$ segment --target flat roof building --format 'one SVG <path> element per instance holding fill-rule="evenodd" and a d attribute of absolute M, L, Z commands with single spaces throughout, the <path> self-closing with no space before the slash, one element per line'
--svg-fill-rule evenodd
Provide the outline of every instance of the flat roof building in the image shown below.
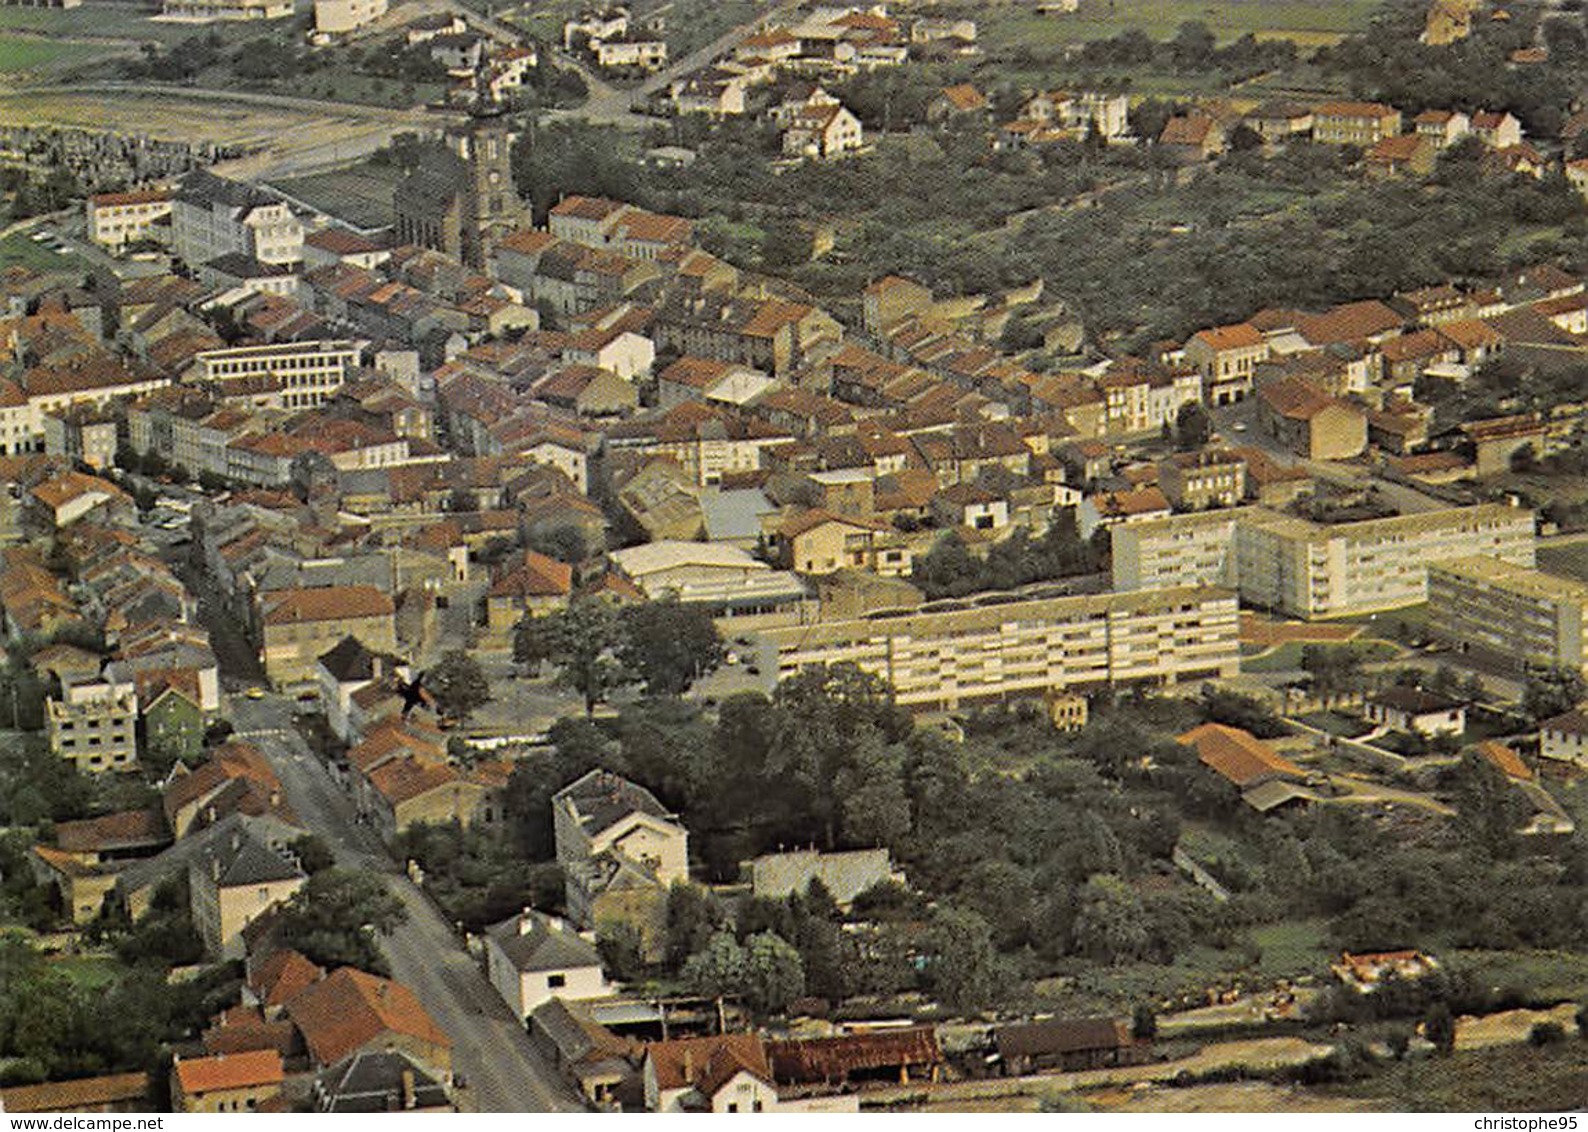
<path fill-rule="evenodd" d="M 1428 572 L 1429 622 L 1433 635 L 1469 650 L 1522 667 L 1529 665 L 1562 666 L 1588 675 L 1588 659 L 1584 652 L 1585 623 L 1588 619 L 1588 583 L 1523 567 L 1494 557 L 1473 556 L 1432 564 Z"/>
<path fill-rule="evenodd" d="M 1220 588 L 1190 586 L 1100 595 L 1025 598 L 1007 593 L 988 594 L 901 611 L 883 611 L 866 618 L 767 631 L 762 635 L 778 649 L 780 679 L 809 666 L 850 662 L 892 684 L 899 705 L 922 710 L 952 710 L 964 704 L 1123 684 L 1172 684 L 1181 680 L 1235 676 L 1239 672 L 1238 615 L 1235 594 Z"/>

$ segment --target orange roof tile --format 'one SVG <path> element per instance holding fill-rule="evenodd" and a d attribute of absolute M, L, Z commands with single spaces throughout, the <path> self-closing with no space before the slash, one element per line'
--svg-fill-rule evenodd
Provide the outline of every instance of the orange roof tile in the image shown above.
<path fill-rule="evenodd" d="M 293 996 L 286 1004 L 286 1010 L 303 1035 L 310 1053 L 320 1065 L 332 1065 L 388 1033 L 402 1034 L 436 1046 L 451 1048 L 451 1041 L 421 1005 L 412 991 L 403 985 L 346 966 Z"/>
<path fill-rule="evenodd" d="M 281 1054 L 274 1050 L 260 1050 L 241 1053 L 198 1058 L 179 1059 L 175 1064 L 174 1071 L 183 1093 L 192 1096 L 222 1090 L 242 1089 L 280 1083 L 284 1080 L 284 1069 Z"/>

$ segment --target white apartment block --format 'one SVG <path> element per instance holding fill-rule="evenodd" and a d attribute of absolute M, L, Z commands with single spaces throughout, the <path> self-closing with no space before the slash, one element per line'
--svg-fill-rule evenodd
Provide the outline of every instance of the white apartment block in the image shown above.
<path fill-rule="evenodd" d="M 1535 520 L 1532 510 L 1487 504 L 1327 526 L 1257 507 L 1180 516 L 1133 525 L 1114 533 L 1113 581 L 1116 589 L 1216 583 L 1235 586 L 1243 603 L 1307 619 L 1355 615 L 1421 604 L 1428 599 L 1428 564 L 1473 555 L 1489 555 L 1528 569 L 1535 563 Z"/>
<path fill-rule="evenodd" d="M 918 710 L 955 710 L 962 705 L 1124 684 L 1172 684 L 1178 681 L 1230 677 L 1239 672 L 1238 605 L 1232 591 L 1209 587 L 1189 586 L 1167 589 L 979 604 L 975 598 L 856 620 L 768 630 L 762 635 L 778 649 L 780 679 L 807 667 L 848 662 L 891 683 L 899 704 Z"/>
<path fill-rule="evenodd" d="M 1235 566 L 1235 524 L 1251 509 L 1235 508 L 1182 515 L 1136 523 L 1119 523 L 1110 528 L 1113 589 L 1121 592 L 1189 585 L 1209 585 L 1236 588 L 1238 581 Z"/>
<path fill-rule="evenodd" d="M 281 407 L 290 410 L 316 407 L 326 402 L 343 384 L 348 369 L 359 364 L 363 343 L 351 340 L 318 340 L 313 341 L 232 348 L 202 352 L 196 356 L 193 380 L 216 383 L 224 396 L 229 383 L 247 382 L 250 386 L 263 380 L 279 383 Z"/>
<path fill-rule="evenodd" d="M 1513 564 L 1532 567 L 1535 561 L 1535 520 L 1533 511 L 1492 504 L 1326 526 L 1255 508 L 1236 525 L 1237 576 L 1242 601 L 1304 618 L 1325 618 L 1401 608 L 1426 602 L 1428 564 L 1472 554 L 1492 555 Z"/>
<path fill-rule="evenodd" d="M 226 253 L 237 253 L 267 264 L 297 264 L 303 260 L 304 227 L 286 203 L 249 185 L 231 181 L 202 170 L 186 176 L 174 199 L 172 212 L 173 246 L 176 255 L 194 269 Z"/>
<path fill-rule="evenodd" d="M 1520 667 L 1527 665 L 1560 666 L 1588 675 L 1588 660 L 1584 653 L 1584 640 L 1588 633 L 1588 583 L 1518 566 L 1493 557 L 1467 557 L 1430 565 L 1428 575 L 1429 621 L 1434 636 L 1471 651 L 1506 660 Z"/>
<path fill-rule="evenodd" d="M 88 197 L 86 207 L 87 231 L 90 239 L 114 254 L 119 253 L 129 244 L 152 236 L 158 223 L 172 215 L 174 191 L 167 189 L 152 189 L 129 192 L 99 194 Z"/>
<path fill-rule="evenodd" d="M 165 0 L 161 15 L 167 18 L 191 22 L 208 22 L 218 20 L 264 20 L 286 18 L 293 14 L 294 6 L 292 0 Z"/>

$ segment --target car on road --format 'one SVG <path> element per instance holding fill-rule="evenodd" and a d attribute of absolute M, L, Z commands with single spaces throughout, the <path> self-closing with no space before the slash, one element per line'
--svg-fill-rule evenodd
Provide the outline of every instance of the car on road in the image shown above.
<path fill-rule="evenodd" d="M 254 700 L 259 700 L 264 698 L 265 692 L 262 688 L 255 686 L 247 689 L 246 694 L 247 698 Z"/>
<path fill-rule="evenodd" d="M 1247 426 L 1244 422 L 1238 421 L 1231 426 L 1234 432 L 1243 432 L 1247 430 Z"/>

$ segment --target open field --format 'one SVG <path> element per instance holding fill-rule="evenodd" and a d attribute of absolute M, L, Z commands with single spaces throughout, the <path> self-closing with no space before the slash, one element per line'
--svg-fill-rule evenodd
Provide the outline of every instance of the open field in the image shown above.
<path fill-rule="evenodd" d="M 1583 1105 L 1588 1074 L 1588 1042 L 1572 1039 L 1542 1050 L 1523 1044 L 1483 1050 L 1459 1051 L 1452 1056 L 1414 1059 L 1392 1065 L 1360 1082 L 1318 1090 L 1321 1096 L 1386 1101 L 1398 1111 L 1492 1112 L 1555 1112 L 1579 1109 Z"/>
<path fill-rule="evenodd" d="M 393 192 L 397 179 L 395 167 L 374 165 L 366 163 L 350 169 L 273 182 L 281 191 L 316 208 L 360 227 L 372 228 L 394 223 Z"/>
<path fill-rule="evenodd" d="M 152 21 L 140 7 L 124 4 L 98 4 L 89 2 L 73 10 L 11 7 L 0 8 L 0 31 L 29 32 L 59 40 L 106 43 L 121 41 L 175 43 L 200 31 L 195 25 Z M 227 29 L 220 27 L 223 36 Z"/>
<path fill-rule="evenodd" d="M 1291 0 L 1160 0 L 1151 4 L 1122 0 L 1083 0 L 1076 14 L 1040 15 L 1018 9 L 988 8 L 977 12 L 983 46 L 989 49 L 1020 46 L 1037 47 L 1063 45 L 1110 37 L 1128 29 L 1139 29 L 1157 40 L 1172 38 L 1181 24 L 1190 21 L 1204 22 L 1223 43 L 1250 33 L 1266 38 L 1291 38 L 1306 48 L 1336 42 L 1346 34 L 1364 29 L 1371 13 L 1378 7 L 1377 0 L 1338 0 L 1325 4 Z"/>
<path fill-rule="evenodd" d="M 6 75 L 38 71 L 84 61 L 116 52 L 117 47 L 100 44 L 45 39 L 32 36 L 17 36 L 0 33 L 0 74 Z"/>

